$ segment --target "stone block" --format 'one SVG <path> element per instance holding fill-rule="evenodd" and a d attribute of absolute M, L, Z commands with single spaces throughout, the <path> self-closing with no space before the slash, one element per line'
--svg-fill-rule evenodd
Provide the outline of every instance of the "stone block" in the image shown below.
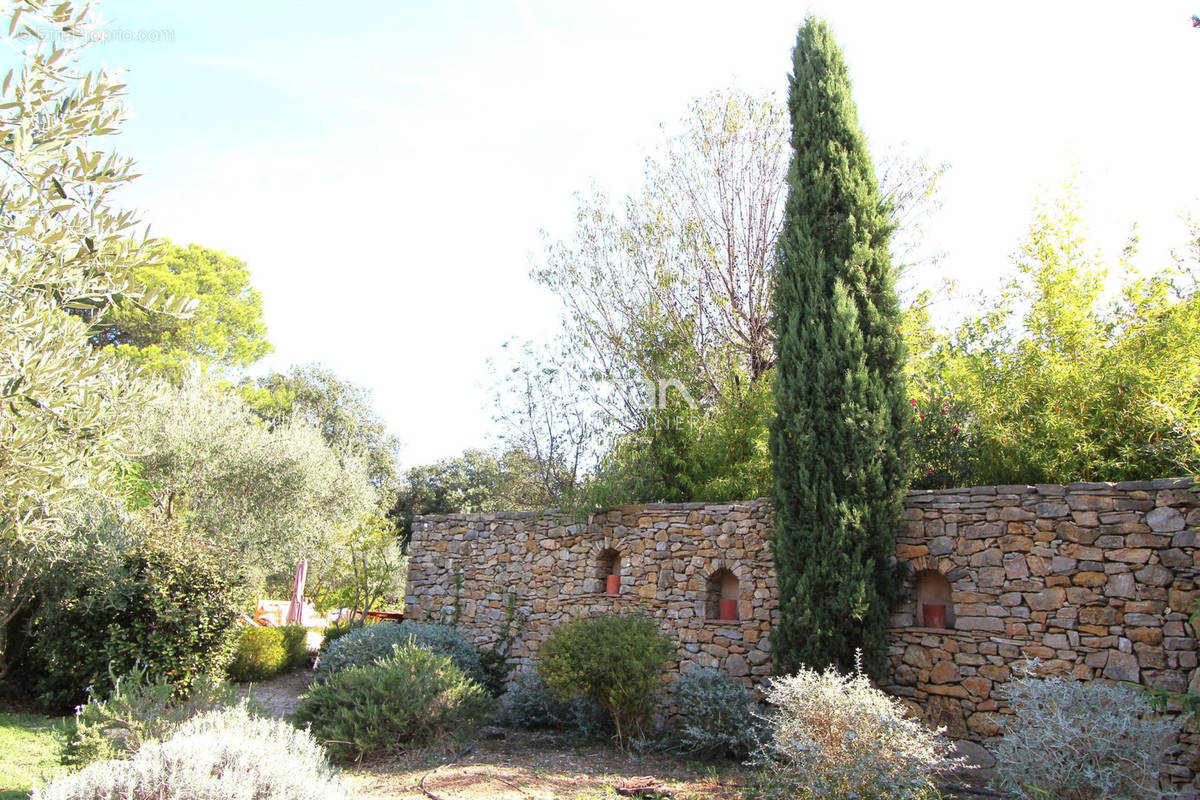
<path fill-rule="evenodd" d="M 1143 568 L 1136 571 L 1135 575 L 1138 582 L 1151 586 L 1164 587 L 1172 584 L 1175 577 L 1173 570 L 1158 564 L 1150 564 Z"/>
<path fill-rule="evenodd" d="M 968 716 L 966 722 L 968 728 L 973 732 L 984 737 L 992 737 L 1000 735 L 1003 731 L 1004 715 L 993 712 L 975 712 Z"/>
<path fill-rule="evenodd" d="M 953 661 L 943 660 L 934 665 L 931 671 L 929 680 L 933 683 L 938 684 L 944 684 L 957 682 L 960 678 L 960 673 L 958 667 Z"/>
<path fill-rule="evenodd" d="M 1137 659 L 1133 654 L 1116 651 L 1110 651 L 1103 672 L 1104 677 L 1117 681 L 1123 681 L 1138 682 L 1140 677 L 1140 669 Z"/>
<path fill-rule="evenodd" d="M 1025 595 L 1026 604 L 1032 609 L 1037 610 L 1049 611 L 1056 610 L 1062 606 L 1065 600 L 1066 594 L 1064 589 L 1056 587 L 1051 588 L 1035 593 L 1029 593 Z"/>
<path fill-rule="evenodd" d="M 1109 560 L 1133 564 L 1146 564 L 1151 556 L 1152 550 L 1148 548 L 1120 548 L 1120 549 L 1109 551 L 1107 555 Z"/>
<path fill-rule="evenodd" d="M 1185 519 L 1178 509 L 1171 507 L 1161 506 L 1147 513 L 1145 517 L 1145 522 L 1155 533 L 1170 533 L 1183 530 L 1185 526 Z"/>

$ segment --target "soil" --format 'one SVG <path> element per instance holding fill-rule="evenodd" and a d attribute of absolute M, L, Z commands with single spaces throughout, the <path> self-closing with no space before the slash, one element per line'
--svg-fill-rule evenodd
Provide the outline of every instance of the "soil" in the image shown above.
<path fill-rule="evenodd" d="M 743 785 L 749 783 L 752 775 L 738 764 L 698 762 L 668 755 L 635 756 L 606 745 L 576 745 L 556 734 L 486 727 L 475 741 L 464 745 L 449 744 L 413 750 L 395 757 L 346 767 L 342 776 L 363 800 L 612 800 L 626 795 L 646 800 L 741 800 Z M 252 686 L 253 699 L 266 713 L 279 718 L 291 717 L 313 677 L 313 670 L 301 670 Z M 948 793 L 949 798 L 984 800 L 990 793 Z"/>
<path fill-rule="evenodd" d="M 620 797 L 621 790 L 645 789 L 635 796 L 656 800 L 729 799 L 740 798 L 739 785 L 747 776 L 733 763 L 718 766 L 686 762 L 667 756 L 629 756 L 612 747 L 594 745 L 575 747 L 555 736 L 533 732 L 488 728 L 466 753 L 451 763 L 458 751 L 444 747 L 414 751 L 391 761 L 366 764 L 346 770 L 344 777 L 363 797 L 400 800 L 426 800 L 431 796 L 445 800 L 596 800 Z"/>

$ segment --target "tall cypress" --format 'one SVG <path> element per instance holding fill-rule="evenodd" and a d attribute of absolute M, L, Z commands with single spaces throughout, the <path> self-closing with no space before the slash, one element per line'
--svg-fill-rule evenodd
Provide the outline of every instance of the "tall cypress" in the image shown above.
<path fill-rule="evenodd" d="M 856 650 L 862 648 L 869 671 L 878 676 L 886 665 L 886 622 L 900 585 L 894 557 L 894 535 L 901 518 L 906 477 L 903 426 L 908 412 L 903 383 L 904 352 L 888 247 L 890 226 L 852 98 L 844 57 L 825 22 L 810 17 L 797 33 L 789 95 L 793 150 L 773 298 L 778 361 L 775 374 L 776 418 L 770 431 L 775 519 L 773 554 L 777 572 L 780 619 L 771 636 L 777 674 L 792 672 L 799 666 L 851 668 Z"/>

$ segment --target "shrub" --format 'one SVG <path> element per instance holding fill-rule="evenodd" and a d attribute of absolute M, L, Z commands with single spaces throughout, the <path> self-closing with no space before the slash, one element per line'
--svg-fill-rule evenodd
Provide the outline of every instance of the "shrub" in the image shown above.
<path fill-rule="evenodd" d="M 612 718 L 618 745 L 627 746 L 630 740 L 641 735 L 641 724 L 653 704 L 653 699 L 659 687 L 664 665 L 674 652 L 672 641 L 660 632 L 655 622 L 643 614 L 632 613 L 581 618 L 558 627 L 540 647 L 538 669 L 551 691 L 564 699 L 581 693 L 602 706 Z"/>
<path fill-rule="evenodd" d="M 283 645 L 286 656 L 284 670 L 293 670 L 308 667 L 311 663 L 312 654 L 308 646 L 308 629 L 299 625 L 288 625 L 279 629 L 283 636 Z"/>
<path fill-rule="evenodd" d="M 322 640 L 317 652 L 317 658 L 320 659 L 324 654 L 332 643 L 363 626 L 357 626 L 348 622 L 344 624 L 340 623 L 329 625 L 322 632 Z"/>
<path fill-rule="evenodd" d="M 489 713 L 491 701 L 483 687 L 465 675 L 448 657 L 411 644 L 396 648 L 393 655 L 368 666 L 351 666 L 333 673 L 326 681 L 313 685 L 294 716 L 298 724 L 309 724 L 314 735 L 327 742 L 331 756 L 342 760 L 357 759 L 431 741 L 448 734 L 462 734 L 480 724 Z"/>
<path fill-rule="evenodd" d="M 88 702 L 77 709 L 73 729 L 67 729 L 62 758 L 64 764 L 79 766 L 105 759 L 125 757 L 134 754 L 147 740 L 164 738 L 170 730 L 182 722 L 212 708 L 236 705 L 237 689 L 225 681 L 209 676 L 198 676 L 186 689 L 186 699 L 177 698 L 177 688 L 163 677 L 149 678 L 144 667 L 113 680 L 111 691 L 101 694 L 93 692 Z"/>
<path fill-rule="evenodd" d="M 228 670 L 230 679 L 238 682 L 261 681 L 271 678 L 287 667 L 288 655 L 284 645 L 284 633 L 282 628 L 252 626 L 241 629 Z"/>
<path fill-rule="evenodd" d="M 740 760 L 746 758 L 759 742 L 762 726 L 761 721 L 754 713 L 752 697 L 745 686 L 724 673 L 714 669 L 703 668 L 687 671 L 675 682 L 674 689 L 678 715 L 676 722 L 677 737 L 680 745 L 686 750 L 710 757 L 727 757 Z"/>
<path fill-rule="evenodd" d="M 1094 798 L 1143 798 L 1160 797 L 1157 787 L 1161 758 L 1177 731 L 1178 721 L 1154 713 L 1148 696 L 1144 692 L 1125 686 L 1079 681 L 1069 677 L 1036 678 L 1037 662 L 1032 662 L 1006 686 L 1006 696 L 1014 715 L 1004 734 L 993 749 L 997 758 L 997 786 L 1021 795 L 1036 790 L 1067 800 L 1090 800 Z"/>
<path fill-rule="evenodd" d="M 354 629 L 331 644 L 321 657 L 317 667 L 317 680 L 324 680 L 336 672 L 352 666 L 366 666 L 391 655 L 395 647 L 411 643 L 436 653 L 450 657 L 456 666 L 470 677 L 482 683 L 483 677 L 478 651 L 462 631 L 446 625 L 406 621 L 402 623 L 383 622 Z"/>
<path fill-rule="evenodd" d="M 499 722 L 504 725 L 528 729 L 549 729 L 565 731 L 580 738 L 590 740 L 611 733 L 611 723 L 606 711 L 584 695 L 577 695 L 568 699 L 561 699 L 549 691 L 538 670 L 522 670 L 508 683 L 507 688 L 500 701 Z"/>
<path fill-rule="evenodd" d="M 229 657 L 234 632 L 232 625 L 242 603 L 238 574 L 230 569 L 226 554 L 195 538 L 160 532 L 139 537 L 126 550 L 93 552 L 48 580 L 43 606 L 34 625 L 35 654 L 42 677 L 39 684 L 42 702 L 50 710 L 65 710 L 87 700 L 89 686 L 109 686 L 113 675 L 125 675 L 140 663 L 151 678 L 163 677 L 179 688 L 189 686 L 198 675 L 223 668 Z"/>
<path fill-rule="evenodd" d="M 867 797 L 877 800 L 906 800 L 937 797 L 933 774 L 956 764 L 947 757 L 949 742 L 940 734 L 907 717 L 899 701 L 874 688 L 860 669 L 846 676 L 831 668 L 821 674 L 803 667 L 796 675 L 771 680 L 767 698 L 776 709 L 769 719 L 771 738 L 756 751 L 753 761 L 761 767 L 759 775 L 763 797 L 827 798 L 833 800 Z"/>
<path fill-rule="evenodd" d="M 148 741 L 128 760 L 109 760 L 91 764 L 79 772 L 67 774 L 33 791 L 34 800 L 94 800 L 98 798 L 120 798 L 124 800 L 159 800 L 163 798 L 287 798 L 291 800 L 347 800 L 349 796 L 318 745 L 307 731 L 298 730 L 283 721 L 254 717 L 242 706 L 205 713 L 181 724 L 165 741 Z"/>

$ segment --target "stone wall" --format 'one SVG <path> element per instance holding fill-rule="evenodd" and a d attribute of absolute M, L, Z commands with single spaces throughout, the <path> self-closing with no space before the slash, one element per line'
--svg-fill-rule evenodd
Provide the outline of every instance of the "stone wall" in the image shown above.
<path fill-rule="evenodd" d="M 1036 656 L 1051 670 L 1086 679 L 1129 680 L 1174 691 L 1200 691 L 1195 632 L 1188 619 L 1198 597 L 1200 501 L 1191 478 L 1139 482 L 990 487 L 914 492 L 906 498 L 906 521 L 898 536 L 897 557 L 909 566 L 911 592 L 894 613 L 889 633 L 892 674 L 884 688 L 903 699 L 917 714 L 958 738 L 984 743 L 998 732 L 1006 710 L 1001 695 L 1014 663 Z M 674 670 L 693 664 L 715 666 L 754 684 L 770 673 L 769 631 L 778 612 L 768 538 L 771 520 L 769 503 L 651 505 L 619 508 L 594 515 L 587 524 L 568 524 L 552 515 L 510 514 L 417 517 L 414 524 L 406 611 L 411 618 L 445 620 L 455 615 L 483 646 L 495 640 L 504 626 L 510 601 L 528 618 L 528 627 L 512 649 L 513 665 L 528 663 L 554 626 L 573 617 L 639 608 L 655 616 L 682 646 Z M 737 578 L 738 621 L 714 621 L 711 577 L 726 569 Z M 1200 737 L 1190 731 L 1170 760 L 1173 779 L 1189 783 L 1200 769 Z M 621 593 L 609 596 L 602 581 L 607 557 L 615 553 L 619 563 Z M 948 601 L 946 627 L 929 627 L 924 618 L 926 604 Z"/>
<path fill-rule="evenodd" d="M 459 608 L 460 620 L 482 646 L 494 642 L 506 622 L 511 594 L 529 623 L 511 650 L 513 664 L 529 663 L 539 644 L 565 619 L 639 608 L 655 616 L 681 645 L 680 662 L 672 663 L 673 670 L 690 663 L 721 668 L 734 676 L 765 677 L 771 669 L 767 639 L 777 602 L 774 598 L 775 579 L 766 538 L 770 509 L 761 501 L 727 504 L 667 504 L 617 508 L 593 516 L 588 524 L 568 524 L 552 515 L 513 513 L 419 517 L 414 519 L 405 614 L 414 619 L 446 620 Z M 739 581 L 738 621 L 710 620 L 708 578 L 726 569 Z M 607 595 L 603 573 L 611 555 L 616 556 L 620 573 L 620 594 Z"/>

